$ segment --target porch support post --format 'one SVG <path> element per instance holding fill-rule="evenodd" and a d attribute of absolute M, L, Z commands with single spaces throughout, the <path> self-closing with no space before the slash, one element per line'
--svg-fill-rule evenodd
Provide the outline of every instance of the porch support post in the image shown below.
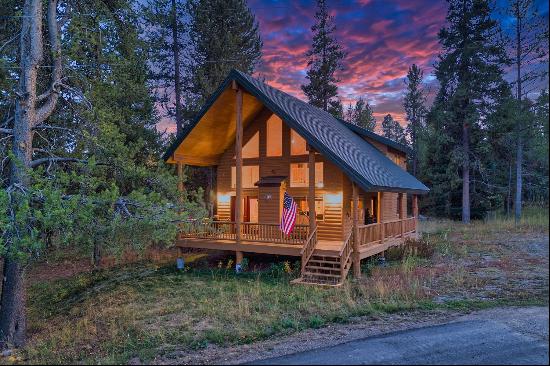
<path fill-rule="evenodd" d="M 384 241 L 385 235 L 385 228 L 383 224 L 382 215 L 382 201 L 384 197 L 384 193 L 382 192 L 378 192 L 378 199 L 377 216 L 379 227 L 380 243 L 381 245 Z"/>
<path fill-rule="evenodd" d="M 399 213 L 400 225 L 400 237 L 403 238 L 404 238 L 404 216 L 405 218 L 404 212 L 405 211 L 406 211 L 406 206 L 404 211 L 404 208 L 403 210 L 403 200 L 404 196 L 403 193 L 399 193 L 398 196 Z"/>
<path fill-rule="evenodd" d="M 309 155 L 308 164 L 309 177 L 309 181 L 308 188 L 309 186 L 308 197 L 309 222 L 309 232 L 312 233 L 316 226 L 315 198 L 315 153 L 312 147 L 308 144 Z"/>
<path fill-rule="evenodd" d="M 414 220 L 415 232 L 417 231 L 418 215 L 419 215 L 418 206 L 418 195 L 414 194 L 413 197 L 412 205 L 413 213 Z"/>
<path fill-rule="evenodd" d="M 233 82 L 232 88 L 236 91 L 236 143 L 235 147 L 236 165 L 236 193 L 235 208 L 236 212 L 235 216 L 236 220 L 236 245 L 237 249 L 236 256 L 236 264 L 241 264 L 243 256 L 241 251 L 239 250 L 241 245 L 241 223 L 243 218 L 242 207 L 242 139 L 243 135 L 242 116 L 242 89 L 238 86 L 236 82 Z"/>
<path fill-rule="evenodd" d="M 358 229 L 359 221 L 359 197 L 357 184 L 354 182 L 352 182 L 353 208 L 353 261 L 354 277 L 359 279 L 361 275 L 360 260 L 360 254 L 359 249 L 360 245 L 359 240 L 359 227 Z"/>
<path fill-rule="evenodd" d="M 183 173 L 185 165 L 182 162 L 178 161 L 177 164 L 178 183 L 177 188 L 178 188 L 178 192 L 182 193 L 184 190 Z"/>

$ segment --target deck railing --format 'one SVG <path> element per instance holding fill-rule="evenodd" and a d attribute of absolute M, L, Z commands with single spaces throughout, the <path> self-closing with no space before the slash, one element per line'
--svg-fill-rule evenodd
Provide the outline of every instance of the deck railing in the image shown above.
<path fill-rule="evenodd" d="M 362 225 L 358 226 L 359 237 L 359 241 L 360 245 L 365 245 L 368 243 L 372 243 L 380 240 L 380 231 L 381 225 L 377 223 L 372 223 L 374 224 Z"/>
<path fill-rule="evenodd" d="M 388 221 L 380 223 L 376 223 L 365 225 L 359 225 L 358 229 L 359 235 L 359 242 L 361 246 L 363 246 L 375 244 L 387 239 L 403 237 L 416 231 L 416 217 L 410 217 L 402 219 Z"/>
<path fill-rule="evenodd" d="M 255 223 L 243 222 L 241 225 L 241 240 L 245 241 L 268 242 L 273 243 L 303 245 L 307 240 L 309 232 L 309 225 L 295 225 L 293 230 L 289 235 L 285 235 L 279 228 L 279 224 L 269 223 Z M 198 220 L 188 220 L 180 223 L 180 238 L 214 239 L 233 240 L 237 240 L 236 222 L 226 221 Z"/>

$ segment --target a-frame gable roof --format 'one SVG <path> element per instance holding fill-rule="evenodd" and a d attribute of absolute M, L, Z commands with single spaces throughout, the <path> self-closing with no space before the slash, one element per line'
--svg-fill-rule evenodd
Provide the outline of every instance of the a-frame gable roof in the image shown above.
<path fill-rule="evenodd" d="M 344 171 L 350 179 L 354 181 L 367 191 L 388 191 L 418 193 L 426 193 L 429 189 L 423 184 L 396 164 L 370 143 L 361 137 L 358 131 L 352 131 L 346 124 L 326 112 L 303 101 L 268 85 L 261 81 L 239 71 L 233 70 L 201 111 L 197 117 L 184 131 L 164 155 L 166 161 L 199 121 L 209 107 L 227 86 L 230 81 L 234 80 L 249 93 L 255 97 L 299 134 L 314 148 Z"/>

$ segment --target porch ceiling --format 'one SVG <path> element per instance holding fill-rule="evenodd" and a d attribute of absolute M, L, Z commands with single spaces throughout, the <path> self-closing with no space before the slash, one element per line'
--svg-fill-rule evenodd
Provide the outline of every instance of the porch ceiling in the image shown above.
<path fill-rule="evenodd" d="M 184 139 L 175 150 L 173 154 L 166 162 L 173 163 L 180 161 L 188 165 L 203 166 L 216 165 L 223 152 L 235 141 L 236 129 L 236 92 L 228 84 L 225 89 L 214 100 L 207 104 L 209 107 L 199 120 L 195 127 L 190 130 Z M 243 130 L 263 108 L 263 104 L 253 96 L 247 92 L 243 92 Z"/>

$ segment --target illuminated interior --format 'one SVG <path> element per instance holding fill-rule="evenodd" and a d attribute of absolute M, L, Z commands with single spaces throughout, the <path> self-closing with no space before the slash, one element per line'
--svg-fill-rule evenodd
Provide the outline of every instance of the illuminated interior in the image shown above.
<path fill-rule="evenodd" d="M 267 120 L 266 129 L 266 155 L 269 157 L 282 156 L 282 120 L 274 114 Z"/>
<path fill-rule="evenodd" d="M 305 139 L 301 137 L 298 133 L 293 130 L 291 130 L 291 155 L 303 155 L 308 153 L 306 148 L 307 144 Z"/>
<path fill-rule="evenodd" d="M 309 183 L 309 171 L 307 163 L 291 163 L 290 166 L 290 187 L 308 187 Z M 323 162 L 315 162 L 315 186 L 321 189 L 324 185 L 323 180 Z"/>

